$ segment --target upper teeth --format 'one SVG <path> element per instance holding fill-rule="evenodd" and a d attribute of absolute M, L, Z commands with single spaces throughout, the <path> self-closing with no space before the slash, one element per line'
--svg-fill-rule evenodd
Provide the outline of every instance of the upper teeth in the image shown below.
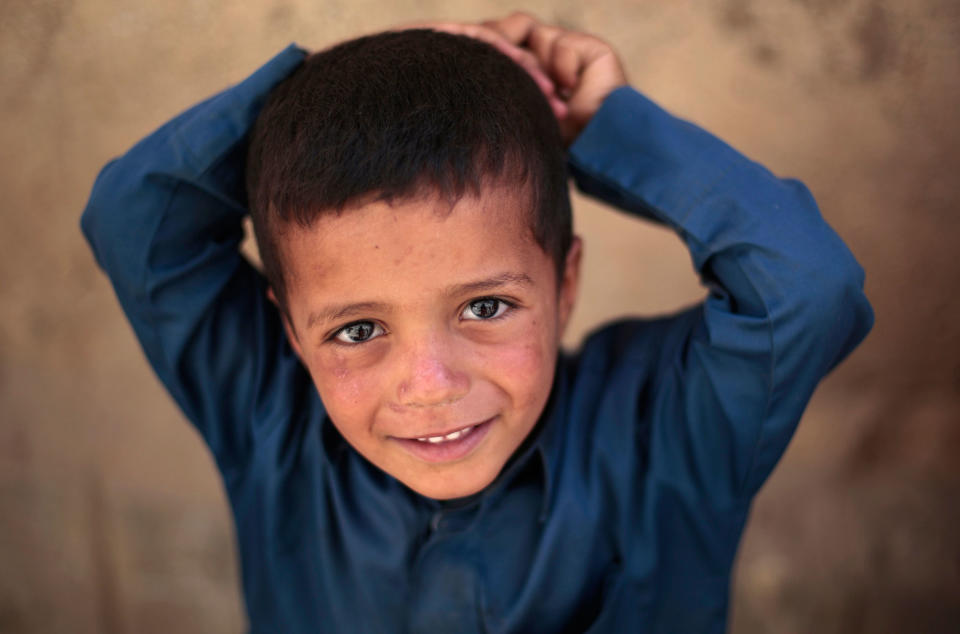
<path fill-rule="evenodd" d="M 473 429 L 473 425 L 446 435 L 425 437 L 422 437 L 415 439 L 421 442 L 438 443 L 448 441 L 456 440 L 468 434 Z"/>

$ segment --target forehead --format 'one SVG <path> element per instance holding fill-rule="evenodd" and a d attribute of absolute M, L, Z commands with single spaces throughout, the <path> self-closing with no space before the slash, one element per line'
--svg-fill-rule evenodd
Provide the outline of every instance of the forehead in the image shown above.
<path fill-rule="evenodd" d="M 427 293 L 487 275 L 522 273 L 538 284 L 552 284 L 552 265 L 549 257 L 534 240 L 529 221 L 529 198 L 523 188 L 500 187 L 484 189 L 478 196 L 465 195 L 453 204 L 433 194 L 394 202 L 374 201 L 350 207 L 340 214 L 323 214 L 308 228 L 288 227 L 281 236 L 289 299 L 333 295 L 340 301 L 345 299 L 366 301 L 365 295 L 383 295 Z"/>

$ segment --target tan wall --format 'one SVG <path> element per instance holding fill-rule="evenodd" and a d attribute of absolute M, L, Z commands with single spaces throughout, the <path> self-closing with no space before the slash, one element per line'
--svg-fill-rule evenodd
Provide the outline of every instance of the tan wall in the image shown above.
<path fill-rule="evenodd" d="M 781 175 L 798 176 L 810 185 L 825 214 L 864 264 L 878 321 L 872 336 L 819 390 L 789 451 L 755 505 L 735 573 L 732 632 L 954 632 L 960 619 L 960 396 L 960 324 L 957 210 L 960 206 L 960 6 L 953 0 L 750 0 L 702 1 L 531 2 L 526 7 L 542 16 L 602 34 L 622 51 L 633 83 L 662 104 L 716 132 Z M 177 111 L 244 75 L 292 39 L 312 48 L 406 20 L 431 17 L 478 18 L 513 8 L 502 2 L 265 0 L 259 3 L 200 0 L 161 2 L 6 0 L 0 4 L 0 186 L 0 632 L 236 632 L 243 627 L 230 518 L 210 457 L 154 379 L 77 229 L 78 216 L 99 166 Z M 662 313 L 695 300 L 702 295 L 679 240 L 666 232 L 578 201 L 577 224 L 587 243 L 586 283 L 571 341 L 592 324 L 623 312 Z"/>

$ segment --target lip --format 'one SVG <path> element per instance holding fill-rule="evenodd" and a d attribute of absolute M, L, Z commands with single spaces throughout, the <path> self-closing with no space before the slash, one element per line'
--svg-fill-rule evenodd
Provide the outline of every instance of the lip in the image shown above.
<path fill-rule="evenodd" d="M 474 449 L 483 440 L 497 416 L 493 416 L 483 422 L 473 425 L 473 429 L 466 435 L 458 439 L 436 443 L 425 442 L 409 438 L 392 437 L 391 439 L 396 442 L 404 449 L 415 457 L 426 462 L 436 463 L 451 462 L 462 459 L 471 453 Z M 452 429 L 450 433 L 468 426 Z"/>

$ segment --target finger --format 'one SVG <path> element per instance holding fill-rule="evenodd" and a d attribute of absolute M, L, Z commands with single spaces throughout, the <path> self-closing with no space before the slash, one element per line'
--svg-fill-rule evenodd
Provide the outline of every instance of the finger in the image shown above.
<path fill-rule="evenodd" d="M 569 116 L 569 106 L 558 96 L 548 96 L 548 102 L 555 117 L 561 122 Z"/>
<path fill-rule="evenodd" d="M 501 19 L 484 22 L 484 24 L 496 30 L 514 44 L 521 45 L 525 43 L 533 29 L 540 24 L 539 20 L 530 14 L 523 12 L 514 12 L 513 14 Z"/>
<path fill-rule="evenodd" d="M 518 46 L 522 46 L 522 41 L 515 41 L 499 28 L 497 21 L 492 20 L 488 20 L 480 23 L 481 26 L 495 31 L 505 38 L 513 44 Z"/>
<path fill-rule="evenodd" d="M 582 50 L 577 48 L 571 40 L 570 34 L 564 34 L 557 39 L 552 48 L 550 61 L 547 65 L 547 70 L 550 74 L 561 87 L 572 90 L 576 87 L 580 80 L 581 73 L 587 62 Z"/>
<path fill-rule="evenodd" d="M 611 53 L 598 57 L 592 61 L 588 69 L 581 74 L 580 81 L 567 103 L 569 110 L 568 118 L 583 125 L 590 119 L 608 95 L 617 88 L 627 83 L 626 77 L 617 57 Z"/>
<path fill-rule="evenodd" d="M 549 64 L 551 57 L 551 51 L 556 39 L 563 34 L 563 30 L 557 27 L 550 26 L 541 24 L 534 27 L 527 40 L 527 46 L 534 54 L 541 64 L 545 66 Z"/>

